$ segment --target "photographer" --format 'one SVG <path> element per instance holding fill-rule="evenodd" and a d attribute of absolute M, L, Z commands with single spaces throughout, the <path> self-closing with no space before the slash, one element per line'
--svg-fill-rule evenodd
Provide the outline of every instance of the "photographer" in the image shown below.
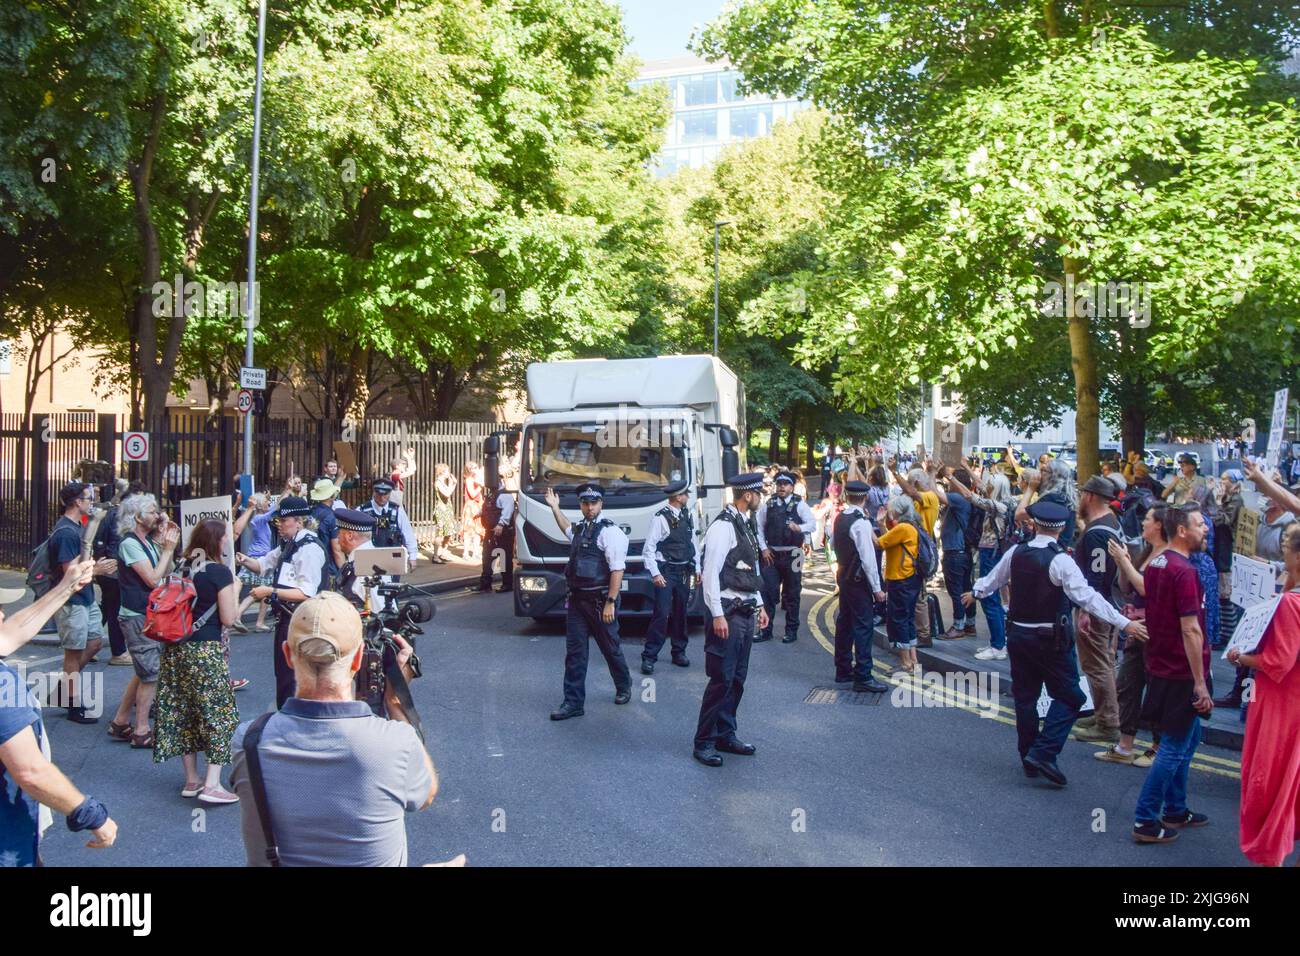
<path fill-rule="evenodd" d="M 278 713 L 268 714 L 238 728 L 233 744 L 232 784 L 241 799 L 242 831 L 249 866 L 406 866 L 408 856 L 404 814 L 429 807 L 437 792 L 437 777 L 431 760 L 394 695 L 386 702 L 390 719 L 376 718 L 366 704 L 353 698 L 353 683 L 364 654 L 362 621 L 355 608 L 340 595 L 325 592 L 302 603 L 292 617 L 283 654 L 296 679 L 297 690 Z M 410 646 L 397 637 L 402 649 L 397 662 L 409 680 Z M 269 825 L 278 859 L 269 860 L 265 823 Z M 255 768 L 248 750 L 256 751 Z M 260 793 L 253 776 L 261 777 Z"/>

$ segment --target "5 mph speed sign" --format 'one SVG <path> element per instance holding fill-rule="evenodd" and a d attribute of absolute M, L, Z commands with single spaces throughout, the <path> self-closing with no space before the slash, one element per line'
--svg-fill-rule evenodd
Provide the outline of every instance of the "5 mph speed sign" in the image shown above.
<path fill-rule="evenodd" d="M 123 439 L 123 454 L 126 461 L 133 462 L 143 462 L 149 459 L 149 437 L 147 433 L 141 432 L 125 432 Z"/>

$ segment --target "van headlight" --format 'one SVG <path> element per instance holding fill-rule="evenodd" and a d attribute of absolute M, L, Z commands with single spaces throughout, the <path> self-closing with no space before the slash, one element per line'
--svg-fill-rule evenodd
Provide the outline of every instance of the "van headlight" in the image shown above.
<path fill-rule="evenodd" d="M 545 578 L 539 577 L 528 576 L 521 578 L 519 583 L 521 590 L 531 592 L 545 592 L 548 586 Z"/>

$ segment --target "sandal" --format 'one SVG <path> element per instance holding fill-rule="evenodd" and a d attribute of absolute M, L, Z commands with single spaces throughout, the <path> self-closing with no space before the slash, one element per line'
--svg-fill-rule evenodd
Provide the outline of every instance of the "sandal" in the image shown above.
<path fill-rule="evenodd" d="M 116 741 L 128 741 L 132 739 L 132 729 L 130 724 L 120 724 L 115 721 L 110 721 L 107 731 L 110 738 Z"/>
<path fill-rule="evenodd" d="M 154 745 L 154 735 L 152 730 L 151 730 L 142 735 L 131 734 L 130 739 L 130 746 L 134 749 L 152 749 Z"/>
<path fill-rule="evenodd" d="M 245 689 L 250 683 L 249 679 L 243 678 L 238 679 L 230 679 L 230 686 L 232 691 L 240 691 Z"/>

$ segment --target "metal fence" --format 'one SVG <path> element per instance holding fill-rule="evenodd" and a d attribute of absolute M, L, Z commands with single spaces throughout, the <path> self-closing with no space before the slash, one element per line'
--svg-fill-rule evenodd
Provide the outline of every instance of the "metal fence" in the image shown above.
<path fill-rule="evenodd" d="M 149 432 L 149 456 L 145 462 L 126 462 L 122 451 L 126 421 L 115 415 L 73 414 L 24 415 L 7 414 L 0 418 L 0 564 L 25 568 L 32 548 L 47 536 L 59 514 L 58 489 L 77 476 L 85 462 L 104 462 L 112 475 L 139 481 L 162 501 L 170 487 L 173 499 L 234 494 L 243 459 L 243 433 L 236 418 L 224 417 L 214 421 L 202 415 L 175 415 L 163 428 Z M 464 501 L 461 475 L 466 462 L 482 460 L 483 440 L 504 425 L 490 422 L 371 420 L 361 423 L 289 419 L 258 422 L 253 433 L 253 470 L 257 489 L 280 493 L 289 477 L 296 474 L 308 484 L 323 472 L 325 462 L 334 454 L 335 441 L 350 444 L 361 475 L 360 486 L 342 493 L 346 503 L 356 506 L 369 498 L 372 480 L 391 475 L 391 463 L 409 454 L 416 471 L 405 480 L 404 504 L 423 542 L 434 538 L 436 502 L 435 465 L 446 464 L 457 483 L 451 506 L 458 517 Z"/>

